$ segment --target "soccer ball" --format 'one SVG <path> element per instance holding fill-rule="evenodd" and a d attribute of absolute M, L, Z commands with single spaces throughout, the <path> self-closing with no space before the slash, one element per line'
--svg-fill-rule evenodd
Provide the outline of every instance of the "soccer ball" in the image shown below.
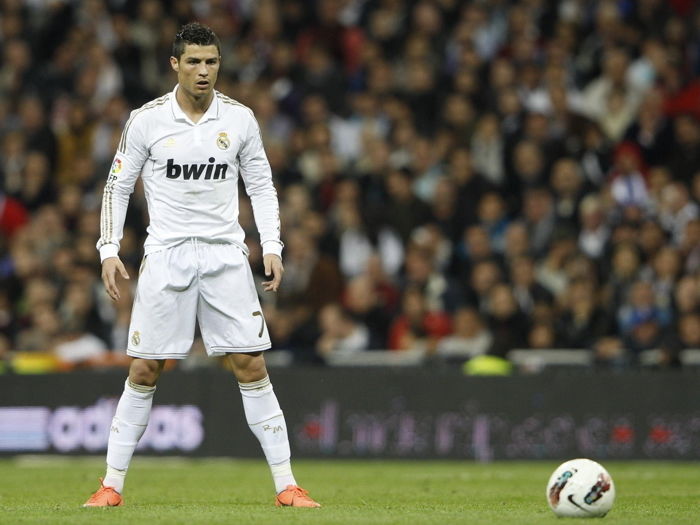
<path fill-rule="evenodd" d="M 613 505 L 615 498 L 615 487 L 612 479 L 606 469 L 596 462 L 588 459 L 581 458 L 568 461 L 560 465 L 552 474 L 546 488 L 546 495 L 549 506 L 558 517 L 603 517 L 609 512 Z"/>

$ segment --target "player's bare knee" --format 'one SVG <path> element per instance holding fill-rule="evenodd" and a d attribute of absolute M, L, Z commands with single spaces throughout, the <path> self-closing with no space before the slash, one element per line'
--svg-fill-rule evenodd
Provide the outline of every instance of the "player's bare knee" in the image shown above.
<path fill-rule="evenodd" d="M 145 386 L 155 386 L 165 361 L 148 360 L 142 359 L 135 359 L 131 364 L 129 372 L 129 379 L 132 383 Z"/>
<path fill-rule="evenodd" d="M 229 359 L 238 382 L 243 383 L 247 383 L 261 380 L 267 376 L 267 372 L 264 358 L 262 352 L 258 352 L 251 354 L 230 354 Z"/>

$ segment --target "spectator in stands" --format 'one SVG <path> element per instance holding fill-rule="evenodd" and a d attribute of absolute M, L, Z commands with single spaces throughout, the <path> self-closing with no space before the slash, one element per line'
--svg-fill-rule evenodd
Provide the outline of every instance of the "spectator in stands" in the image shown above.
<path fill-rule="evenodd" d="M 660 346 L 661 354 L 660 366 L 680 366 L 680 353 L 686 349 L 700 349 L 700 315 L 697 311 L 682 313 L 676 322 L 673 330 L 669 331 L 669 334 L 666 339 Z"/>
<path fill-rule="evenodd" d="M 54 182 L 50 176 L 50 165 L 49 160 L 46 155 L 39 151 L 31 151 L 26 155 L 22 173 L 22 186 L 17 196 L 20 201 L 23 202 L 29 211 L 36 211 L 42 206 L 55 201 L 56 197 Z"/>
<path fill-rule="evenodd" d="M 594 363 L 600 367 L 623 368 L 629 365 L 630 359 L 628 352 L 624 345 L 622 338 L 614 336 L 600 338 L 595 344 L 593 348 L 594 358 Z"/>
<path fill-rule="evenodd" d="M 504 154 L 504 141 L 499 129 L 499 123 L 498 118 L 494 113 L 489 113 L 480 118 L 471 142 L 471 150 L 473 153 L 474 166 L 477 172 L 481 173 L 486 179 L 499 186 L 503 184 L 505 177 Z"/>
<path fill-rule="evenodd" d="M 378 231 L 373 231 L 363 220 L 358 200 L 353 199 L 348 202 L 337 203 L 334 207 L 336 219 L 336 236 L 338 240 L 338 261 L 340 269 L 345 279 L 349 279 L 360 274 L 365 270 L 368 260 L 374 253 L 378 254 L 388 273 L 392 275 L 397 274 L 404 258 L 404 247 L 395 232 L 389 227 L 379 227 Z"/>
<path fill-rule="evenodd" d="M 669 246 L 670 237 L 657 220 L 651 219 L 645 219 L 639 227 L 638 234 L 636 241 L 644 260 L 648 262 L 652 261 L 658 252 L 666 246 Z"/>
<path fill-rule="evenodd" d="M 542 349 L 546 350 L 555 348 L 557 343 L 556 338 L 555 330 L 551 323 L 543 322 L 535 322 L 530 329 L 528 335 L 528 347 L 534 349 Z"/>
<path fill-rule="evenodd" d="M 599 259 L 603 256 L 605 248 L 610 236 L 610 230 L 608 225 L 605 220 L 605 214 L 602 201 L 596 194 L 590 194 L 582 199 L 579 207 L 579 211 L 581 228 L 579 233 L 578 244 L 579 249 L 587 256 L 593 259 Z"/>
<path fill-rule="evenodd" d="M 675 286 L 673 294 L 673 305 L 676 316 L 694 312 L 700 310 L 700 290 L 698 287 L 699 284 L 694 276 L 686 275 L 679 279 Z"/>
<path fill-rule="evenodd" d="M 429 354 L 434 353 L 440 339 L 449 334 L 451 330 L 450 318 L 443 312 L 429 310 L 425 297 L 418 287 L 409 287 L 404 293 L 401 303 L 401 310 L 390 326 L 389 331 L 388 349 L 393 350 L 422 350 Z"/>
<path fill-rule="evenodd" d="M 108 352 L 107 347 L 104 341 L 95 335 L 89 332 L 78 322 L 72 322 L 70 323 L 64 323 L 62 333 L 55 339 L 51 349 L 55 356 L 59 359 L 62 364 L 72 367 L 78 366 L 92 362 L 96 363 L 106 356 Z"/>
<path fill-rule="evenodd" d="M 564 348 L 590 348 L 600 338 L 608 334 L 612 331 L 607 313 L 600 307 L 595 292 L 595 283 L 588 280 L 578 279 L 571 282 L 564 296 L 560 298 L 561 308 L 556 327 L 556 346 Z"/>
<path fill-rule="evenodd" d="M 513 172 L 511 176 L 512 184 L 517 188 L 520 193 L 525 192 L 527 189 L 540 186 L 546 182 L 546 161 L 541 146 L 533 140 L 528 140 L 522 139 L 515 147 L 512 153 L 513 157 Z"/>
<path fill-rule="evenodd" d="M 43 153 L 46 157 L 48 164 L 47 169 L 52 169 L 56 166 L 57 154 L 57 145 L 55 135 L 47 121 L 47 109 L 41 99 L 35 95 L 25 95 L 20 101 L 18 110 L 19 124 L 26 138 L 26 143 L 28 150 Z"/>
<path fill-rule="evenodd" d="M 674 177 L 686 183 L 689 183 L 693 175 L 700 170 L 700 124 L 697 117 L 690 114 L 683 114 L 676 117 L 674 121 L 674 140 L 673 145 L 669 149 L 667 160 L 669 168 Z"/>
<path fill-rule="evenodd" d="M 57 134 L 58 151 L 57 166 L 57 174 L 60 184 L 79 183 L 74 173 L 75 164 L 81 156 L 87 156 L 92 151 L 95 123 L 87 107 L 76 100 L 70 103 L 65 123 Z"/>
<path fill-rule="evenodd" d="M 663 102 L 663 93 L 658 89 L 652 89 L 647 92 L 642 101 L 636 119 L 628 129 L 624 138 L 640 145 L 646 164 L 655 165 L 665 162 L 672 140 L 671 120 L 664 114 Z M 650 40 L 646 43 L 652 43 L 657 41 Z"/>
<path fill-rule="evenodd" d="M 629 61 L 628 53 L 620 47 L 607 50 L 602 58 L 603 66 L 601 75 L 588 84 L 583 93 L 583 103 L 587 115 L 599 123 L 610 140 L 615 141 L 619 140 L 639 106 L 642 95 L 640 88 L 631 82 L 628 75 Z M 618 124 L 610 118 L 622 120 Z"/>
<path fill-rule="evenodd" d="M 507 229 L 509 220 L 508 221 L 506 202 L 498 191 L 489 191 L 484 193 L 478 204 L 477 213 L 477 219 L 479 223 L 489 235 L 489 243 L 495 252 L 500 254 L 504 252 L 505 248 L 505 233 Z"/>
<path fill-rule="evenodd" d="M 618 209 L 619 216 L 633 220 L 640 218 L 648 210 L 652 207 L 647 186 L 647 175 L 639 147 L 632 142 L 626 142 L 619 145 L 615 152 L 613 168 L 609 176 L 609 191 Z"/>
<path fill-rule="evenodd" d="M 550 185 L 553 191 L 555 212 L 558 223 L 567 223 L 573 227 L 577 226 L 578 222 L 577 210 L 579 209 L 581 200 L 584 196 L 584 179 L 578 164 L 573 158 L 568 157 L 564 157 L 555 162 L 552 168 L 550 180 Z"/>
<path fill-rule="evenodd" d="M 513 294 L 520 310 L 528 315 L 532 315 L 538 305 L 542 303 L 551 304 L 553 300 L 553 297 L 549 290 L 536 281 L 535 270 L 535 262 L 533 258 L 527 255 L 519 255 L 509 260 L 510 266 L 510 282 L 512 285 Z"/>
<path fill-rule="evenodd" d="M 523 215 L 528 231 L 529 239 L 533 254 L 540 258 L 549 248 L 550 242 L 557 220 L 556 212 L 552 196 L 548 188 L 541 186 L 529 188 L 525 190 L 523 200 Z"/>
<path fill-rule="evenodd" d="M 488 326 L 493 338 L 488 354 L 505 357 L 510 349 L 517 348 L 522 348 L 527 345 L 529 328 L 529 320 L 519 309 L 509 285 L 500 283 L 493 286 L 489 292 L 486 310 Z"/>
<path fill-rule="evenodd" d="M 42 302 L 37 305 L 24 319 L 26 326 L 18 332 L 15 349 L 19 351 L 40 352 L 51 352 L 55 341 L 61 332 L 61 325 L 59 317 L 56 311 L 51 304 Z"/>
<path fill-rule="evenodd" d="M 367 273 L 356 277 L 349 281 L 343 295 L 343 304 L 349 315 L 355 320 L 366 327 L 368 331 L 368 340 L 367 349 L 382 349 L 386 348 L 388 327 L 391 321 L 391 312 L 389 308 L 381 303 L 381 298 L 371 277 Z"/>
<path fill-rule="evenodd" d="M 663 343 L 668 334 L 664 331 L 664 326 L 658 316 L 653 312 L 646 312 L 630 320 L 627 333 L 622 340 L 624 347 L 628 352 L 629 356 L 633 363 L 638 362 L 641 353 L 645 351 L 659 348 Z"/>
<path fill-rule="evenodd" d="M 631 287 L 629 297 L 619 309 L 617 315 L 619 328 L 624 337 L 628 337 L 630 343 L 635 343 L 637 350 L 654 347 L 649 345 L 655 344 L 660 335 L 660 328 L 667 325 L 671 319 L 671 314 L 670 310 L 658 305 L 654 292 L 652 284 L 643 280 L 638 280 Z"/>
<path fill-rule="evenodd" d="M 679 248 L 684 261 L 684 272 L 691 274 L 696 273 L 700 268 L 700 219 L 695 219 L 687 222 L 684 231 Z"/>
<path fill-rule="evenodd" d="M 568 259 L 572 256 L 576 249 L 576 239 L 562 231 L 552 238 L 549 248 L 544 256 L 540 258 L 536 270 L 536 279 L 543 286 L 555 297 L 565 292 L 566 288 L 568 284 L 566 270 L 566 264 Z"/>
<path fill-rule="evenodd" d="M 686 225 L 689 221 L 697 218 L 700 214 L 700 207 L 696 203 L 691 201 L 688 189 L 685 184 L 677 181 L 668 184 L 664 186 L 661 196 L 659 220 L 664 229 L 670 233 L 673 243 L 677 245 L 681 243 L 682 238 Z"/>
<path fill-rule="evenodd" d="M 612 146 L 611 142 L 607 140 L 599 126 L 593 122 L 589 122 L 586 126 L 583 135 L 583 146 L 578 156 L 579 161 L 586 179 L 586 183 L 589 188 L 599 188 L 604 184 L 611 161 L 612 153 Z"/>
<path fill-rule="evenodd" d="M 493 287 L 498 284 L 503 282 L 503 270 L 497 259 L 491 258 L 478 261 L 472 268 L 464 291 L 466 304 L 475 307 L 481 312 L 486 312 L 487 308 L 489 295 Z"/>
<path fill-rule="evenodd" d="M 527 228 L 527 225 L 521 220 L 517 220 L 509 223 L 505 233 L 505 247 L 504 254 L 506 260 L 512 260 L 516 257 L 523 255 L 529 255 L 532 249 L 530 245 Z"/>
<path fill-rule="evenodd" d="M 319 311 L 319 324 L 321 333 L 316 343 L 316 350 L 323 359 L 330 359 L 332 355 L 346 354 L 369 349 L 370 335 L 368 328 L 356 320 L 337 303 L 329 303 Z"/>
<path fill-rule="evenodd" d="M 457 146 L 448 154 L 447 165 L 447 174 L 457 187 L 457 213 L 458 223 L 463 226 L 473 224 L 476 220 L 477 204 L 484 192 L 493 187 L 474 167 L 472 152 L 467 148 Z M 457 232 L 461 234 L 461 229 Z"/>
<path fill-rule="evenodd" d="M 492 336 L 479 312 L 473 308 L 464 307 L 458 309 L 453 315 L 453 333 L 438 341 L 435 355 L 446 362 L 455 363 L 461 363 L 473 357 L 487 353 L 493 344 Z"/>
<path fill-rule="evenodd" d="M 388 201 L 385 205 L 385 220 L 398 234 L 405 244 L 409 239 L 411 232 L 417 227 L 428 222 L 430 215 L 430 210 L 426 203 L 414 194 L 411 189 L 412 181 L 410 172 L 406 169 L 392 170 L 386 178 L 386 188 L 388 196 Z"/>
<path fill-rule="evenodd" d="M 443 175 L 436 181 L 434 194 L 430 203 L 433 223 L 438 226 L 449 242 L 451 252 L 454 241 L 460 236 L 462 224 L 458 190 L 457 186 L 451 178 Z"/>
<path fill-rule="evenodd" d="M 475 224 L 467 227 L 464 231 L 462 242 L 455 247 L 451 270 L 454 275 L 466 279 L 475 265 L 483 261 L 490 260 L 496 260 L 500 262 L 500 258 L 496 253 L 492 246 L 488 232 L 483 226 Z"/>
<path fill-rule="evenodd" d="M 10 338 L 4 335 L 0 334 L 0 374 L 4 373 L 7 370 L 10 359 L 10 353 L 13 347 L 12 346 Z"/>
<path fill-rule="evenodd" d="M 6 195 L 0 190 L 0 233 L 8 239 L 12 238 L 19 229 L 27 223 L 28 219 L 27 211 L 21 202 L 13 198 Z"/>
<path fill-rule="evenodd" d="M 610 311 L 617 311 L 625 300 L 629 290 L 633 283 L 637 280 L 641 267 L 640 253 L 636 245 L 630 242 L 624 242 L 618 244 L 613 251 L 611 259 L 611 265 L 608 278 L 603 293 L 603 304 L 607 304 Z"/>
<path fill-rule="evenodd" d="M 334 260 L 327 256 L 318 252 L 308 233 L 299 229 L 295 229 L 287 234 L 287 241 L 285 263 L 285 290 L 278 293 L 278 305 L 285 314 L 289 316 L 295 328 L 302 329 L 315 318 L 321 308 L 327 304 L 340 300 L 342 283 L 340 273 Z"/>
<path fill-rule="evenodd" d="M 672 310 L 672 297 L 674 288 L 680 274 L 681 268 L 680 256 L 678 250 L 671 246 L 666 245 L 658 251 L 650 262 L 650 274 L 649 279 L 651 280 L 655 297 L 655 301 L 658 307 L 668 311 Z"/>
<path fill-rule="evenodd" d="M 10 131 L 3 136 L 0 145 L 0 151 L 3 155 L 0 159 L 0 174 L 2 177 L 2 186 L 0 190 L 11 196 L 16 195 L 20 192 L 22 186 L 21 171 L 26 159 L 27 151 L 26 136 L 20 131 Z"/>

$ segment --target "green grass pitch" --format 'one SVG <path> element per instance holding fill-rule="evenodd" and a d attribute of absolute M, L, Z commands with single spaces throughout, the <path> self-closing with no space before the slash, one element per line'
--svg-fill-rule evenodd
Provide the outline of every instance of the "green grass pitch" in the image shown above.
<path fill-rule="evenodd" d="M 548 509 L 544 495 L 546 481 L 558 462 L 499 462 L 487 464 L 459 461 L 426 462 L 386 461 L 295 461 L 297 480 L 324 506 L 320 509 L 274 508 L 271 481 L 264 461 L 218 459 L 196 460 L 137 457 L 132 464 L 125 492 L 125 507 L 104 509 L 82 509 L 81 505 L 95 488 L 103 470 L 101 458 L 25 458 L 0 460 L 0 524 L 143 524 L 150 525 L 169 524 L 335 524 L 532 524 L 563 523 Z M 617 502 L 603 524 L 667 524 L 698 523 L 698 502 L 700 498 L 700 466 L 696 463 L 628 462 L 604 462 L 616 482 Z"/>

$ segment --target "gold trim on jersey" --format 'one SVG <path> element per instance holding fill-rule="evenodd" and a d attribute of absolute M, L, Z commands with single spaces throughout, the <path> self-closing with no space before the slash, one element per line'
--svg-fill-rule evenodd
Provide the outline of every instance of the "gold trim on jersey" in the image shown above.
<path fill-rule="evenodd" d="M 253 115 L 253 111 L 247 106 L 225 95 L 217 91 L 216 95 L 219 99 L 222 102 L 230 105 L 239 106 L 245 109 Z"/>
<path fill-rule="evenodd" d="M 103 197 L 101 211 L 101 233 L 102 245 L 112 243 L 113 229 L 113 192 L 117 179 L 117 175 L 121 170 L 121 159 L 117 158 L 114 162 L 119 164 L 119 170 L 114 170 L 115 165 L 114 163 L 103 192 Z M 126 154 L 127 136 L 135 117 L 144 111 L 164 104 L 169 100 L 170 92 L 145 104 L 140 108 L 132 113 L 124 127 L 116 153 Z"/>
<path fill-rule="evenodd" d="M 135 117 L 142 112 L 148 109 L 151 109 L 161 105 L 168 101 L 171 93 L 168 93 L 152 101 L 145 104 L 131 115 L 126 124 L 123 131 L 118 148 L 118 151 L 122 153 L 126 153 L 126 142 L 128 132 L 131 125 Z"/>

